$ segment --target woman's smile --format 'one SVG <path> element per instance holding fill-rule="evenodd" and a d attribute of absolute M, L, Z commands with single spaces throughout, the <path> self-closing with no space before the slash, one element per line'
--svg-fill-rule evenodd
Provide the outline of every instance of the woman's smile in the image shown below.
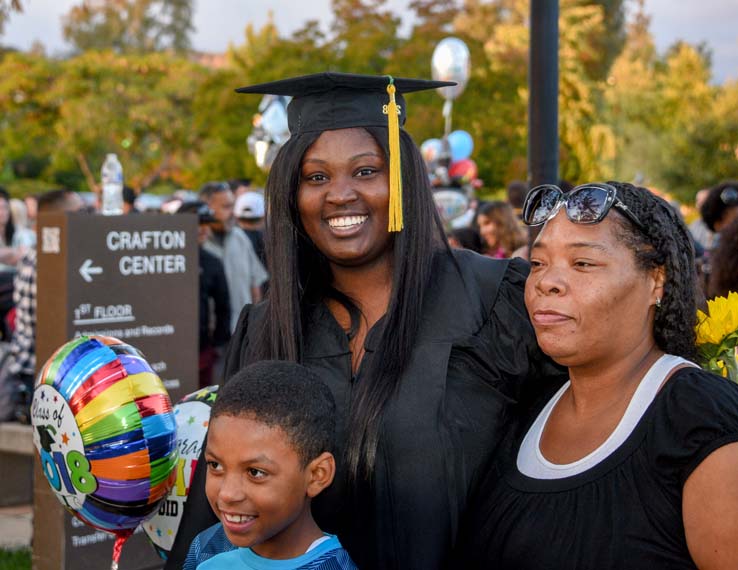
<path fill-rule="evenodd" d="M 306 152 L 302 160 L 300 184 L 297 199 L 298 210 L 303 228 L 317 249 L 335 266 L 363 267 L 380 262 L 389 262 L 393 239 L 388 231 L 389 219 L 389 197 L 387 163 L 384 151 L 366 130 L 359 128 L 325 131 Z"/>
<path fill-rule="evenodd" d="M 336 231 L 338 236 L 344 236 L 350 234 L 355 230 L 359 229 L 368 219 L 368 215 L 345 215 L 343 216 L 339 216 L 328 218 L 327 222 L 331 229 Z"/>

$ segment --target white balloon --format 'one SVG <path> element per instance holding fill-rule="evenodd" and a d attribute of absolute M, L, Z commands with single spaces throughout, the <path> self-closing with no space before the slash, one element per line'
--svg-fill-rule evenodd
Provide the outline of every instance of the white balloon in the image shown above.
<path fill-rule="evenodd" d="M 460 38 L 448 37 L 440 41 L 434 51 L 431 63 L 432 76 L 434 80 L 457 82 L 456 86 L 443 87 L 436 89 L 445 99 L 450 100 L 456 99 L 464 90 L 468 81 L 470 73 L 470 53 L 468 47 Z"/>
<path fill-rule="evenodd" d="M 179 457 L 176 467 L 177 478 L 165 501 L 162 502 L 158 511 L 153 517 L 141 525 L 160 556 L 166 559 L 173 546 L 189 494 L 191 481 L 206 437 L 212 405 L 217 398 L 218 385 L 203 388 L 184 397 L 174 408 L 177 427 L 177 446 Z"/>
<path fill-rule="evenodd" d="M 469 206 L 469 199 L 463 192 L 452 189 L 438 189 L 433 192 L 433 199 L 437 209 L 443 221 L 449 222 L 462 215 L 466 212 Z"/>

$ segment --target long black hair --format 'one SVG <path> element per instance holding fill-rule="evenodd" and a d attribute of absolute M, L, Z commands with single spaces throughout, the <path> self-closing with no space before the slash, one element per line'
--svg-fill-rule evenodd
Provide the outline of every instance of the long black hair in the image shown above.
<path fill-rule="evenodd" d="M 693 242 L 688 230 L 678 212 L 664 200 L 646 189 L 626 183 L 607 182 L 617 189 L 618 196 L 643 224 L 644 229 L 640 230 L 622 216 L 616 217 L 619 228 L 618 237 L 634 251 L 637 265 L 642 271 L 663 267 L 665 271 L 665 281 L 661 302 L 655 313 L 653 334 L 657 346 L 665 352 L 693 360 L 697 358 L 695 327 L 697 323 L 696 309 L 701 297 L 696 271 Z"/>
<path fill-rule="evenodd" d="M 402 167 L 404 230 L 393 235 L 392 290 L 381 337 L 361 382 L 357 384 L 350 414 L 346 458 L 349 475 L 356 480 L 369 477 L 374 466 L 384 410 L 399 385 L 402 373 L 411 358 L 413 345 L 420 325 L 424 293 L 430 279 L 434 253 L 440 249 L 448 249 L 442 225 L 433 201 L 426 169 L 418 148 L 406 131 L 400 131 Z M 279 359 L 301 362 L 307 314 L 314 305 L 328 298 L 335 299 L 348 309 L 355 327 L 359 311 L 350 299 L 333 288 L 331 268 L 325 256 L 315 247 L 302 226 L 297 205 L 297 193 L 300 183 L 301 163 L 304 155 L 321 133 L 308 133 L 290 138 L 280 150 L 273 164 L 265 189 L 267 208 L 266 239 L 270 273 L 275 276 L 268 295 L 264 327 L 254 347 L 254 360 Z M 366 131 L 373 137 L 388 157 L 387 128 L 365 127 Z"/>

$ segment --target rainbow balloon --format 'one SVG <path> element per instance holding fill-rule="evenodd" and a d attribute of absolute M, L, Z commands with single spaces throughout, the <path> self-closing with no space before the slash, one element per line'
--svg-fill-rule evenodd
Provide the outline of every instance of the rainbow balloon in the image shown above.
<path fill-rule="evenodd" d="M 161 381 L 138 350 L 113 337 L 80 337 L 65 344 L 48 359 L 37 380 L 31 410 L 34 443 L 40 455 L 43 472 L 57 497 L 67 510 L 88 525 L 117 535 L 114 568 L 122 545 L 142 521 L 153 515 L 173 484 L 178 455 L 176 445 L 176 424 L 169 396 Z"/>

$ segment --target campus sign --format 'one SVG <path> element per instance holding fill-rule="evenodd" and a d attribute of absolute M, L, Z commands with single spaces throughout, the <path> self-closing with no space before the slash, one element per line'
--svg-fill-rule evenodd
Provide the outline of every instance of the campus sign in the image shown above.
<path fill-rule="evenodd" d="M 172 403 L 198 388 L 198 295 L 197 220 L 195 215 L 146 214 L 121 216 L 104 216 L 76 213 L 50 213 L 39 217 L 37 254 L 38 258 L 37 366 L 41 366 L 57 348 L 75 337 L 97 335 L 115 337 L 140 350 L 169 392 Z M 36 469 L 34 500 L 34 568 L 41 570 L 90 570 L 110 566 L 114 536 L 87 526 L 64 511 L 52 492 L 40 469 Z M 124 544 L 119 570 L 148 570 L 162 567 L 162 562 L 140 529 Z"/>

